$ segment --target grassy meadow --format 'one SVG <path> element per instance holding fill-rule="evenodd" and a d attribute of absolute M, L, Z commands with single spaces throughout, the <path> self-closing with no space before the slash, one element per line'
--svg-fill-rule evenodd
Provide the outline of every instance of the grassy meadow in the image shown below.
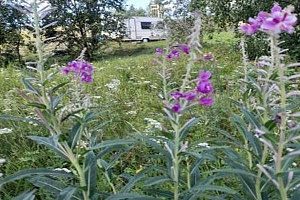
<path fill-rule="evenodd" d="M 86 92 L 90 97 L 92 103 L 103 112 L 100 117 L 106 125 L 98 130 L 103 139 L 123 138 L 137 131 L 146 134 L 155 134 L 155 127 L 150 123 L 151 119 L 158 121 L 162 120 L 161 110 L 162 104 L 159 98 L 162 83 L 158 74 L 160 67 L 155 61 L 155 48 L 165 48 L 165 41 L 144 43 L 124 43 L 120 46 L 114 43 L 104 50 L 104 54 L 101 58 L 93 62 L 95 69 L 94 79 L 92 83 L 86 85 Z M 225 33 L 216 34 L 212 40 L 204 36 L 203 47 L 203 52 L 214 54 L 214 59 L 203 66 L 197 63 L 194 69 L 208 69 L 213 73 L 212 82 L 215 89 L 214 93 L 215 101 L 214 106 L 204 109 L 200 107 L 190 112 L 196 117 L 201 118 L 200 123 L 191 130 L 191 137 L 195 137 L 199 142 L 205 142 L 212 144 L 222 141 L 217 129 L 227 130 L 234 134 L 236 129 L 230 124 L 229 118 L 233 112 L 237 112 L 230 102 L 230 98 L 238 100 L 240 98 L 238 82 L 241 62 L 241 57 L 238 46 L 238 42 L 231 33 Z M 22 169 L 44 167 L 67 168 L 70 166 L 63 166 L 63 162 L 58 159 L 52 159 L 55 155 L 45 148 L 29 140 L 26 136 L 30 135 L 47 136 L 47 131 L 33 123 L 5 121 L 0 121 L 0 129 L 12 129 L 6 133 L 0 134 L 0 158 L 4 158 L 8 161 L 1 168 L 1 172 L 5 175 L 14 173 Z M 0 115 L 8 115 L 30 117 L 34 116 L 33 110 L 27 107 L 22 99 L 17 93 L 17 89 L 22 88 L 21 77 L 28 72 L 23 69 L 16 69 L 13 64 L 0 69 Z M 135 173 L 143 168 L 142 163 L 147 163 L 147 158 L 140 154 L 134 153 L 120 160 L 116 170 L 122 172 Z M 8 199 L 31 186 L 23 180 L 5 185 L 0 191 L 0 199 Z M 186 58 L 176 62 L 170 61 L 169 65 L 172 67 L 172 77 L 175 84 L 179 84 L 180 76 L 185 69 Z M 68 78 L 61 74 L 55 82 L 64 82 Z M 56 67 L 50 68 L 54 72 L 65 64 L 58 62 Z M 42 191 L 37 199 L 48 199 Z M 142 149 L 134 152 L 145 151 L 150 151 L 141 147 L 136 147 Z M 237 184 L 234 179 L 229 181 L 232 185 Z M 214 168 L 214 166 L 208 163 L 206 168 Z"/>

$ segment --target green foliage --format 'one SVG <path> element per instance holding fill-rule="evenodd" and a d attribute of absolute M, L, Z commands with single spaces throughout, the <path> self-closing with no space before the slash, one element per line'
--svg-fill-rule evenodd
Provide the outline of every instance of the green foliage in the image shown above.
<path fill-rule="evenodd" d="M 87 48 L 86 55 L 88 59 L 92 59 L 95 52 L 101 44 L 98 39 L 101 38 L 105 41 L 113 36 L 119 37 L 122 31 L 123 26 L 121 22 L 123 16 L 121 15 L 124 5 L 124 0 L 115 0 L 103 1 L 95 0 L 87 1 L 81 0 L 77 1 L 67 0 L 54 0 L 49 3 L 56 8 L 46 20 L 46 23 L 57 21 L 55 25 L 48 29 L 46 35 L 50 37 L 56 37 L 56 41 L 66 46 L 69 53 L 74 54 L 78 54 L 83 48 Z M 57 16 L 61 16 L 58 19 Z"/>
<path fill-rule="evenodd" d="M 0 1 L 0 22 L 1 20 L 0 29 L 0 68 L 6 66 L 10 62 L 17 60 L 20 62 L 18 63 L 23 65 L 21 55 L 21 48 L 25 41 L 22 34 L 22 31 L 25 25 L 27 18 L 24 14 L 19 11 L 14 9 L 8 4 L 4 1 Z M 17 2 L 16 0 L 9 1 L 9 3 L 13 4 Z"/>
<path fill-rule="evenodd" d="M 265 0 L 252 0 L 240 1 L 238 0 L 233 2 L 232 0 L 192 0 L 190 6 L 191 10 L 201 10 L 204 14 L 206 13 L 214 22 L 216 26 L 228 29 L 229 28 L 233 28 L 237 29 L 241 22 L 247 22 L 249 18 L 254 16 L 260 11 L 269 11 L 275 2 L 279 3 L 283 8 L 289 5 L 293 5 L 295 8 L 295 13 L 299 15 L 300 11 L 300 4 L 298 0 L 279 0 L 275 1 Z M 260 34 L 248 39 L 247 44 L 247 50 L 249 54 L 249 57 L 253 60 L 263 55 L 266 55 L 268 47 L 266 42 L 262 39 L 265 37 Z M 290 54 L 298 60 L 299 60 L 300 51 L 299 48 L 299 38 L 300 30 L 298 25 L 295 33 L 291 35 L 287 34 L 283 35 L 283 41 L 285 41 L 282 48 L 286 48 L 290 50 Z M 208 8 L 209 12 L 206 12 Z"/>

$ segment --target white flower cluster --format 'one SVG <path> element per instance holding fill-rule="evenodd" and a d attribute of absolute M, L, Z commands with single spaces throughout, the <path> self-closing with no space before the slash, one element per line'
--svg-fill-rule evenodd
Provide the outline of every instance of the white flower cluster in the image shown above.
<path fill-rule="evenodd" d="M 5 134 L 11 133 L 12 131 L 12 129 L 6 128 L 2 128 L 4 129 L 0 129 L 0 135 Z M 0 163 L 1 165 L 1 161 Z"/>
<path fill-rule="evenodd" d="M 0 165 L 6 162 L 6 160 L 4 159 L 0 159 Z M 4 174 L 0 172 L 0 179 L 3 175 Z"/>
<path fill-rule="evenodd" d="M 161 131 L 162 131 L 162 127 L 161 123 L 151 118 L 144 118 L 145 122 L 146 120 L 148 124 L 145 131 L 147 133 L 153 133 L 158 130 Z"/>
<path fill-rule="evenodd" d="M 68 173 L 72 173 L 71 172 L 69 169 L 65 168 L 57 168 L 53 170 L 58 171 L 63 171 Z"/>
<path fill-rule="evenodd" d="M 137 113 L 138 112 L 133 110 L 131 111 L 126 112 L 127 115 L 136 115 Z"/>
<path fill-rule="evenodd" d="M 105 85 L 108 89 L 115 91 L 117 90 L 121 82 L 119 81 L 121 80 L 115 79 L 111 79 L 113 80 L 109 83 Z"/>
<path fill-rule="evenodd" d="M 198 143 L 197 146 L 202 147 L 210 148 L 210 145 L 207 143 Z"/>

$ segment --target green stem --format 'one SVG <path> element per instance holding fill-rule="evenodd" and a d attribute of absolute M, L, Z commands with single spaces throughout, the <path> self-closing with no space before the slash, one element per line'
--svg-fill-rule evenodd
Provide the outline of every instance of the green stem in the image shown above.
<path fill-rule="evenodd" d="M 188 160 L 186 161 L 187 163 L 187 183 L 188 189 L 191 189 L 191 185 L 190 174 L 190 164 Z"/>
<path fill-rule="evenodd" d="M 84 200 L 90 200 L 89 197 L 89 195 L 85 188 L 87 187 L 84 171 L 82 167 L 81 167 L 77 158 L 74 154 L 70 148 L 68 144 L 66 144 L 65 142 L 64 147 L 66 150 L 67 151 L 70 162 L 72 163 L 76 170 L 78 174 L 78 176 L 80 183 L 80 187 L 84 189 L 82 189 L 82 194 L 84 198 Z"/>
<path fill-rule="evenodd" d="M 44 63 L 43 48 L 40 31 L 39 21 L 40 21 L 38 10 L 38 7 L 37 0 L 35 0 L 33 6 L 34 4 L 34 19 L 35 37 L 36 37 L 35 40 L 38 58 L 37 69 L 40 74 L 40 78 L 42 91 L 42 99 L 48 109 L 50 108 L 49 101 L 46 94 L 46 89 L 43 84 L 44 84 L 45 80 L 44 67 Z"/>
<path fill-rule="evenodd" d="M 278 37 L 274 36 L 272 38 L 273 48 L 273 52 L 272 52 L 274 56 L 275 66 L 278 71 L 281 99 L 281 113 L 280 134 L 280 139 L 278 143 L 278 150 L 276 158 L 276 166 L 275 164 L 276 170 L 276 174 L 279 175 L 282 171 L 282 159 L 284 147 L 287 120 L 286 113 L 286 101 L 287 97 L 286 93 L 285 84 L 284 69 L 281 65 L 280 56 L 277 38 Z M 278 176 L 277 180 L 279 185 L 278 188 L 280 192 L 281 198 L 283 200 L 288 200 L 287 194 L 282 177 Z"/>
<path fill-rule="evenodd" d="M 105 177 L 107 180 L 109 184 L 112 189 L 114 194 L 118 193 L 117 192 L 114 185 L 111 181 L 111 179 L 110 179 L 108 174 L 106 170 L 104 173 Z"/>
<path fill-rule="evenodd" d="M 256 192 L 256 196 L 257 200 L 262 200 L 261 191 L 261 182 L 262 172 L 259 168 L 257 174 L 255 188 Z M 267 145 L 264 144 L 264 148 L 263 150 L 261 162 L 260 164 L 263 165 L 265 164 L 267 156 L 268 149 Z"/>
<path fill-rule="evenodd" d="M 177 113 L 176 118 L 175 132 L 174 149 L 173 167 L 174 171 L 174 200 L 179 200 L 179 168 L 180 162 L 179 157 L 178 153 L 179 154 L 180 143 L 179 139 L 180 135 L 179 130 L 179 120 L 180 118 L 178 114 Z"/>

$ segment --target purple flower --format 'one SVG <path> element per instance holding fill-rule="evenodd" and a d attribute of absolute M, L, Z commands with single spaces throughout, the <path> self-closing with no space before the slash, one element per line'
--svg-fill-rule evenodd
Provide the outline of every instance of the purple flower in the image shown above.
<path fill-rule="evenodd" d="M 257 17 L 253 18 L 249 18 L 249 23 L 246 23 L 240 26 L 240 29 L 248 35 L 251 35 L 257 32 L 259 29 L 270 34 L 279 34 L 282 32 L 286 32 L 290 34 L 294 32 L 295 28 L 293 27 L 295 26 L 297 22 L 297 18 L 295 14 L 292 14 L 293 10 L 293 6 L 289 6 L 283 10 L 278 4 L 275 4 L 271 10 L 271 13 L 263 12 L 264 11 L 259 12 Z"/>
<path fill-rule="evenodd" d="M 204 82 L 209 80 L 211 76 L 211 72 L 207 71 L 204 71 L 200 70 L 199 72 L 199 76 L 198 77 L 199 81 Z"/>
<path fill-rule="evenodd" d="M 190 93 L 186 93 L 185 92 L 184 97 L 187 101 L 193 101 L 196 97 L 198 95 L 192 92 L 188 92 Z"/>
<path fill-rule="evenodd" d="M 258 28 L 258 27 L 252 25 L 247 23 L 245 23 L 241 25 L 239 29 L 245 33 L 245 34 L 250 35 L 251 35 L 257 32 Z"/>
<path fill-rule="evenodd" d="M 174 51 L 173 49 L 169 55 L 167 55 L 167 59 L 179 58 L 180 56 L 180 52 L 178 50 L 174 49 Z"/>
<path fill-rule="evenodd" d="M 276 114 L 275 119 L 274 119 L 276 123 L 281 124 L 282 120 L 280 115 L 278 114 Z"/>
<path fill-rule="evenodd" d="M 205 94 L 209 94 L 213 92 L 213 88 L 210 82 L 208 81 L 204 81 L 206 82 L 199 82 L 197 87 L 197 91 L 202 93 Z"/>
<path fill-rule="evenodd" d="M 175 92 L 170 94 L 170 96 L 174 98 L 174 99 L 178 99 L 184 97 L 184 94 L 178 91 Z"/>
<path fill-rule="evenodd" d="M 213 59 L 213 56 L 210 54 L 206 54 L 208 55 L 205 55 L 201 58 L 204 60 L 209 60 Z"/>
<path fill-rule="evenodd" d="M 172 108 L 172 110 L 176 113 L 180 113 L 181 109 L 180 103 L 178 102 L 174 104 Z"/>
<path fill-rule="evenodd" d="M 69 74 L 70 70 L 68 67 L 63 67 L 65 68 L 62 68 L 61 72 L 66 75 Z"/>
<path fill-rule="evenodd" d="M 209 97 L 203 97 L 201 98 L 200 98 L 198 102 L 202 105 L 204 106 L 208 106 L 207 107 L 212 105 L 213 103 L 213 98 Z"/>
<path fill-rule="evenodd" d="M 262 62 L 257 62 L 256 65 L 258 67 L 263 67 L 264 65 L 264 63 Z"/>
<path fill-rule="evenodd" d="M 172 54 L 174 58 L 179 58 L 180 56 L 180 52 L 178 50 L 174 49 L 175 50 L 172 50 L 171 54 Z"/>
<path fill-rule="evenodd" d="M 261 28 L 266 32 L 273 34 L 278 34 L 282 32 L 286 32 L 290 34 L 294 32 L 294 26 L 296 25 L 297 19 L 296 15 L 291 13 L 292 11 L 291 7 L 290 9 L 289 7 L 283 10 L 281 8 L 279 5 L 275 4 L 271 11 L 271 13 L 267 19 L 262 23 Z"/>
<path fill-rule="evenodd" d="M 163 54 L 163 49 L 159 48 L 156 49 L 156 54 L 160 56 Z"/>
<path fill-rule="evenodd" d="M 186 53 L 184 54 L 189 54 L 190 52 L 189 46 L 187 45 L 182 45 L 181 48 L 182 52 Z"/>
<path fill-rule="evenodd" d="M 74 76 L 79 78 L 81 82 L 85 82 L 89 83 L 92 82 L 92 75 L 93 69 L 92 65 L 88 62 L 84 61 L 71 61 L 73 62 L 69 62 L 66 67 L 62 68 L 62 73 L 66 75 L 72 72 L 73 72 Z"/>

